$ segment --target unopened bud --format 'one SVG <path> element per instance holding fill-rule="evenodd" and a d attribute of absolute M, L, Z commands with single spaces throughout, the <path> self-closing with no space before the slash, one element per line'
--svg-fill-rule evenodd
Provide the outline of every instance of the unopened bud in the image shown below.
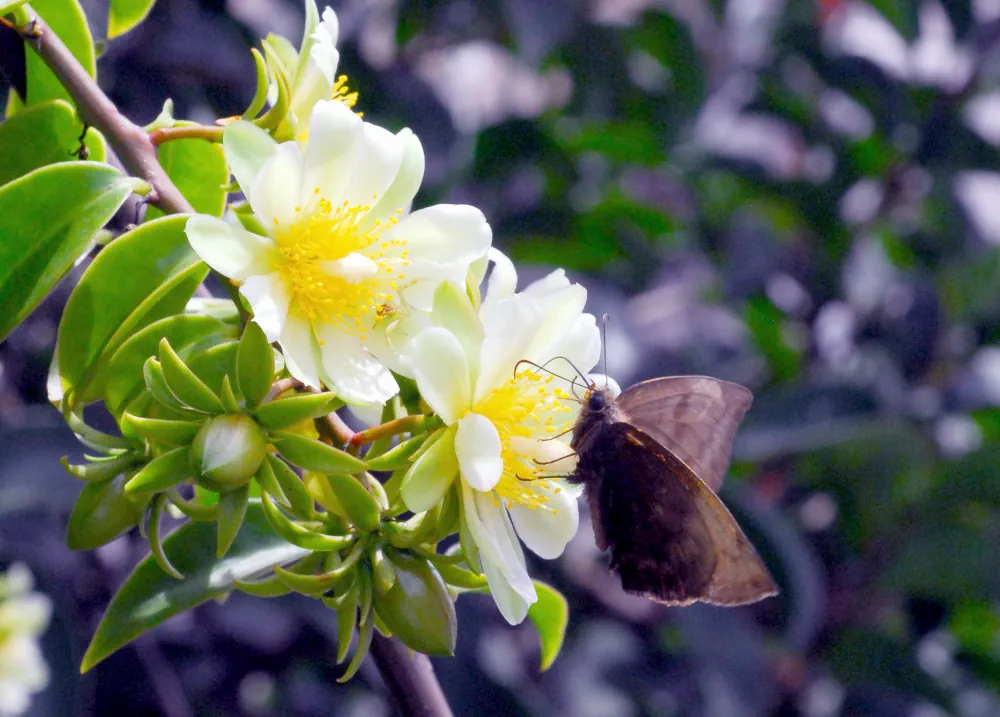
<path fill-rule="evenodd" d="M 260 426 L 246 414 L 227 414 L 207 420 L 195 437 L 191 447 L 191 461 L 198 483 L 215 492 L 224 493 L 245 485 L 257 471 L 266 456 L 266 436 Z"/>

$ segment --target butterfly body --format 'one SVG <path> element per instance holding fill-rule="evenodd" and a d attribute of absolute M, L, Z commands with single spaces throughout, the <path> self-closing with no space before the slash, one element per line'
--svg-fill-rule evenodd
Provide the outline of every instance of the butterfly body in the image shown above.
<path fill-rule="evenodd" d="M 726 605 L 747 604 L 777 593 L 776 586 L 750 542 L 712 489 L 719 486 L 728 466 L 730 449 L 737 425 L 750 404 L 751 395 L 744 387 L 710 378 L 685 376 L 656 379 L 631 386 L 617 399 L 606 389 L 591 388 L 587 393 L 570 442 L 578 457 L 576 472 L 569 480 L 585 485 L 598 547 L 611 552 L 611 568 L 619 573 L 623 588 L 675 606 L 701 601 Z"/>

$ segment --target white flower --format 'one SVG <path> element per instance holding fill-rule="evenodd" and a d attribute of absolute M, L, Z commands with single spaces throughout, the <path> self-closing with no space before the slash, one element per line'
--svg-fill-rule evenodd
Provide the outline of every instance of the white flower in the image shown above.
<path fill-rule="evenodd" d="M 321 21 L 314 0 L 305 0 L 306 19 L 302 42 L 298 52 L 283 37 L 271 36 L 263 43 L 267 60 L 273 73 L 282 75 L 289 87 L 288 114 L 276 131 L 276 136 L 283 139 L 296 138 L 302 141 L 306 139 L 313 109 L 319 101 L 335 99 L 352 109 L 357 102 L 357 93 L 347 89 L 347 75 L 336 76 L 340 57 L 337 48 L 339 36 L 339 21 L 333 8 L 324 8 Z M 277 85 L 272 85 L 270 95 L 272 105 L 277 96 Z"/>
<path fill-rule="evenodd" d="M 388 351 L 385 340 L 376 340 L 385 327 L 385 317 L 404 313 L 407 307 L 428 308 L 436 285 L 445 280 L 464 282 L 470 264 L 487 253 L 492 234 L 481 211 L 466 205 L 438 205 L 406 214 L 423 176 L 424 158 L 420 142 L 407 128 L 395 135 L 364 121 L 337 101 L 318 102 L 313 112 L 309 140 L 304 147 L 294 141 L 278 144 L 253 124 L 239 121 L 227 127 L 223 144 L 233 172 L 255 215 L 244 222 L 250 229 L 207 216 L 193 216 L 185 228 L 192 247 L 213 269 L 241 284 L 240 289 L 269 340 L 280 342 L 290 374 L 312 387 L 325 383 L 349 403 L 382 403 L 398 390 L 396 382 L 384 364 L 370 352 L 373 346 Z"/>
<path fill-rule="evenodd" d="M 436 505 L 459 474 L 462 503 L 462 540 L 469 563 L 482 568 L 500 610 L 510 623 L 519 623 L 537 598 L 518 538 L 541 558 L 558 557 L 578 528 L 577 490 L 555 477 L 568 474 L 575 468 L 575 457 L 569 447 L 569 434 L 579 410 L 570 382 L 518 361 L 529 360 L 540 366 L 559 355 L 586 372 L 599 360 L 600 336 L 593 315 L 583 313 L 587 290 L 568 281 L 561 269 L 514 295 L 513 267 L 494 249 L 490 257 L 497 261 L 490 287 L 477 315 L 463 292 L 449 285 L 440 286 L 435 296 L 434 325 L 419 332 L 410 342 L 406 353 L 422 396 L 447 425 L 431 448 L 416 462 L 400 486 L 407 508 L 417 513 Z M 555 372 L 575 372 L 565 361 L 547 366 Z"/>
<path fill-rule="evenodd" d="M 39 648 L 37 638 L 48 624 L 51 611 L 50 601 L 43 595 L 31 592 L 32 578 L 26 567 L 16 564 L 4 575 L 0 575 L 0 716 L 5 717 L 23 714 L 30 705 L 31 695 L 43 689 L 49 682 L 48 668 Z"/>

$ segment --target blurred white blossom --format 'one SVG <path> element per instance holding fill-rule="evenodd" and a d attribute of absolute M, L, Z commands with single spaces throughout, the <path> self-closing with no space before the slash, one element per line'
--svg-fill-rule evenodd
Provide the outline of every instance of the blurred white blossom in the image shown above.
<path fill-rule="evenodd" d="M 0 574 L 0 717 L 6 717 L 23 714 L 28 708 L 33 694 L 45 688 L 49 681 L 49 671 L 38 644 L 38 638 L 48 625 L 51 612 L 51 603 L 46 596 L 32 591 L 33 579 L 26 566 L 16 563 L 4 574 Z"/>

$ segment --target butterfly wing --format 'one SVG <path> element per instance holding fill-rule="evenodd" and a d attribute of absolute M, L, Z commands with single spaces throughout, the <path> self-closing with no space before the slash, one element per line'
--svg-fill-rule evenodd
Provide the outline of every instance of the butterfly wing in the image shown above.
<path fill-rule="evenodd" d="M 624 590 L 645 595 L 667 604 L 684 605 L 700 601 L 732 606 L 752 602 L 776 593 L 776 587 L 758 555 L 721 501 L 685 464 L 642 431 L 622 422 L 604 426 L 590 451 L 579 460 L 582 468 L 600 475 L 600 480 L 588 484 L 588 490 L 599 491 L 594 518 L 596 531 L 611 550 L 611 567 L 619 573 Z"/>
<path fill-rule="evenodd" d="M 653 379 L 631 386 L 619 396 L 617 404 L 627 415 L 631 423 L 656 440 L 692 469 L 713 491 L 719 488 L 728 468 L 733 441 L 739 423 L 751 404 L 752 393 L 740 385 L 708 377 L 692 376 L 680 376 Z"/>

